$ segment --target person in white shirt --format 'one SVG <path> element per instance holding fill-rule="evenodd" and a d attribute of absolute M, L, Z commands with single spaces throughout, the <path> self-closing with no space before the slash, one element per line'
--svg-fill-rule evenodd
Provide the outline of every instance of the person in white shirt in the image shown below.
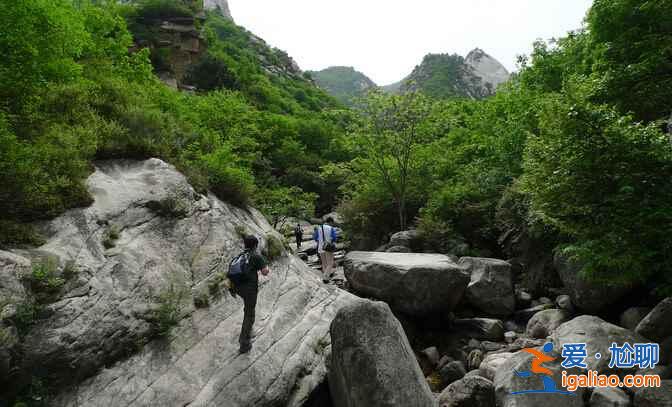
<path fill-rule="evenodd" d="M 332 226 L 334 222 L 333 218 L 329 217 L 325 223 L 316 227 L 313 238 L 317 243 L 317 250 L 321 260 L 323 277 L 323 282 L 328 283 L 333 276 L 334 260 L 334 253 L 336 249 L 336 243 L 338 236 L 336 228 Z"/>

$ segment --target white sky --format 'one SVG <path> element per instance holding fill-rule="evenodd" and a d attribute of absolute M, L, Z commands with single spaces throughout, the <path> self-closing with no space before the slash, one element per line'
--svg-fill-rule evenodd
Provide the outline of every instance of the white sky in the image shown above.
<path fill-rule="evenodd" d="M 457 53 L 464 56 L 473 48 L 480 47 L 504 64 L 511 71 L 515 70 L 516 56 L 530 53 L 532 43 L 536 40 L 563 36 L 566 32 L 580 27 L 592 0 L 417 0 L 409 1 L 387 0 L 229 0 L 232 15 L 236 22 L 264 39 L 271 45 L 287 51 L 304 70 L 319 70 L 333 65 L 352 66 L 364 73 L 380 85 L 396 82 L 408 75 L 427 53 Z"/>

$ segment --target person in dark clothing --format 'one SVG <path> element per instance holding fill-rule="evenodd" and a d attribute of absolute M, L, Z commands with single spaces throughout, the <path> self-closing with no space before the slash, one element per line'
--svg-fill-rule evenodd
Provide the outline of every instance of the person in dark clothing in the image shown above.
<path fill-rule="evenodd" d="M 294 231 L 296 242 L 297 248 L 297 252 L 301 247 L 303 239 L 303 230 L 300 224 L 297 224 Z"/>
<path fill-rule="evenodd" d="M 252 330 L 255 320 L 255 310 L 257 301 L 259 277 L 258 272 L 265 276 L 269 274 L 269 270 L 266 259 L 261 255 L 257 253 L 258 241 L 256 237 L 247 235 L 244 239 L 245 252 L 249 255 L 245 269 L 245 279 L 237 284 L 234 288 L 234 292 L 242 298 L 244 303 L 244 316 L 239 340 L 240 346 L 240 353 L 248 353 L 251 349 Z"/>

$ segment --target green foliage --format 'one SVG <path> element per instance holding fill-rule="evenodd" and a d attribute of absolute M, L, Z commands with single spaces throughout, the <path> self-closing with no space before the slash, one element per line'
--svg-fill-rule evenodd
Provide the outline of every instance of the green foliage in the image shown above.
<path fill-rule="evenodd" d="M 142 19 L 155 20 L 163 20 L 167 18 L 188 18 L 194 16 L 194 6 L 192 1 L 178 0 L 140 0 L 138 4 L 137 16 Z"/>
<path fill-rule="evenodd" d="M 317 197 L 315 193 L 304 193 L 299 187 L 291 187 L 287 188 L 276 188 L 265 191 L 258 199 L 255 206 L 259 208 L 269 220 L 275 229 L 290 217 L 302 219 L 306 219 L 314 216 L 315 208 L 314 203 Z"/>
<path fill-rule="evenodd" d="M 193 298 L 194 306 L 197 308 L 208 308 L 210 304 L 210 300 L 209 296 L 207 292 L 201 292 L 196 294 Z M 218 286 L 217 289 L 218 291 Z"/>
<path fill-rule="evenodd" d="M 356 99 L 362 97 L 368 89 L 375 88 L 376 84 L 365 75 L 351 67 L 331 67 L 320 71 L 306 72 L 308 80 L 314 79 L 321 88 L 326 90 L 343 104 L 352 105 Z"/>
<path fill-rule="evenodd" d="M 154 314 L 154 323 L 155 333 L 160 337 L 164 337 L 169 335 L 173 327 L 177 326 L 182 318 L 182 313 L 185 299 L 188 297 L 188 289 L 177 283 L 171 283 L 167 288 L 160 293 L 156 299 L 157 303 L 157 307 Z"/>
<path fill-rule="evenodd" d="M 269 262 L 275 261 L 276 260 L 283 256 L 285 249 L 283 243 L 279 238 L 272 234 L 268 234 L 266 237 L 266 241 L 267 243 L 264 254 Z"/>
<path fill-rule="evenodd" d="M 652 276 L 660 276 L 669 262 L 672 245 L 669 226 L 672 219 L 672 185 L 669 180 L 672 175 L 672 145 L 667 136 L 662 134 L 655 124 L 647 126 L 635 123 L 630 117 L 621 116 L 614 108 L 590 103 L 573 89 L 568 89 L 564 96 L 549 97 L 544 105 L 541 115 L 539 136 L 529 140 L 525 156 L 525 173 L 522 179 L 523 190 L 530 194 L 532 211 L 539 218 L 571 237 L 574 242 L 565 249 L 580 259 L 586 266 L 586 271 L 598 277 L 607 277 L 611 280 L 643 281 Z"/>
<path fill-rule="evenodd" d="M 66 281 L 58 274 L 58 267 L 56 261 L 52 258 L 48 258 L 41 262 L 34 263 L 32 267 L 32 271 L 28 278 L 31 288 L 36 293 L 53 294 L 58 293 L 65 284 Z"/>
<path fill-rule="evenodd" d="M 16 315 L 14 322 L 17 329 L 20 335 L 23 336 L 27 333 L 30 328 L 39 318 L 42 311 L 42 306 L 35 302 L 30 301 L 26 301 L 15 305 L 17 310 Z"/>
<path fill-rule="evenodd" d="M 116 244 L 116 240 L 118 240 L 120 236 L 119 235 L 120 232 L 118 227 L 116 225 L 112 225 L 105 231 L 102 243 L 105 248 L 108 249 L 114 248 Z"/>
<path fill-rule="evenodd" d="M 0 219 L 0 248 L 25 244 L 33 246 L 39 246 L 45 243 L 45 241 L 34 229 L 31 225 L 23 224 L 12 221 Z"/>

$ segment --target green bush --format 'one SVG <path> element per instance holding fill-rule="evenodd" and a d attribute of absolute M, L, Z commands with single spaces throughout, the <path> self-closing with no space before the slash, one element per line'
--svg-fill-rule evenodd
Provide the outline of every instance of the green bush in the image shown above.
<path fill-rule="evenodd" d="M 652 277 L 663 281 L 670 278 L 666 266 L 671 261 L 672 241 L 669 227 L 663 226 L 672 224 L 672 147 L 667 136 L 661 133 L 655 124 L 645 125 L 633 122 L 631 118 L 622 116 L 613 108 L 586 102 L 583 96 L 574 89 L 568 89 L 565 96 L 549 97 L 542 112 L 540 135 L 529 140 L 525 156 L 522 190 L 530 196 L 532 212 L 545 223 L 553 226 L 570 237 L 571 241 L 564 251 L 575 256 L 586 265 L 585 271 L 594 277 L 623 282 L 644 281 Z"/>
<path fill-rule="evenodd" d="M 268 234 L 266 237 L 266 243 L 267 243 L 264 254 L 268 261 L 271 262 L 276 260 L 280 258 L 284 255 L 285 248 L 283 242 L 279 238 L 272 234 Z"/>
<path fill-rule="evenodd" d="M 156 299 L 157 303 L 157 308 L 154 315 L 154 323 L 155 333 L 160 337 L 164 337 L 169 335 L 173 327 L 177 326 L 182 318 L 182 313 L 185 299 L 188 297 L 188 290 L 179 284 L 171 283 L 169 287 L 162 291 Z"/>
<path fill-rule="evenodd" d="M 194 11 L 190 6 L 189 2 L 182 0 L 141 0 L 138 5 L 137 15 L 139 18 L 153 20 L 163 20 L 169 18 L 188 18 L 194 16 Z"/>
<path fill-rule="evenodd" d="M 31 288 L 36 294 L 57 294 L 65 284 L 66 280 L 58 275 L 58 267 L 56 262 L 53 258 L 49 258 L 41 262 L 33 264 L 30 276 L 28 277 Z"/>

